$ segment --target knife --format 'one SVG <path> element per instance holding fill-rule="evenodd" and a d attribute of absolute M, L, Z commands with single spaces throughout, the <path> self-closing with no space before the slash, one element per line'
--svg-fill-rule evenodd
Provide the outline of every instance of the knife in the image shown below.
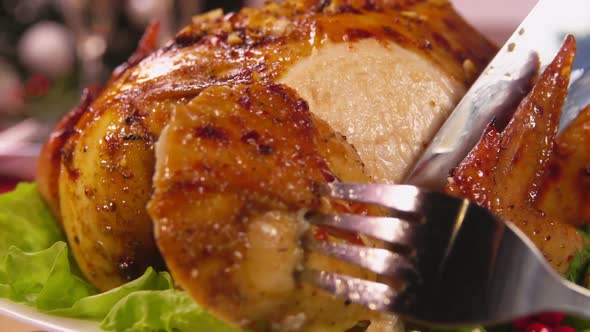
<path fill-rule="evenodd" d="M 578 46 L 578 54 L 573 66 L 569 91 L 563 113 L 561 127 L 576 117 L 582 107 L 590 104 L 590 3 L 586 0 L 540 0 L 473 84 L 440 129 L 406 178 L 404 182 L 435 190 L 443 190 L 449 172 L 460 163 L 480 139 L 487 125 L 494 119 L 506 119 L 516 108 L 518 104 L 529 91 L 531 80 L 540 68 L 541 70 L 552 61 L 565 37 L 570 33 L 576 38 Z"/>

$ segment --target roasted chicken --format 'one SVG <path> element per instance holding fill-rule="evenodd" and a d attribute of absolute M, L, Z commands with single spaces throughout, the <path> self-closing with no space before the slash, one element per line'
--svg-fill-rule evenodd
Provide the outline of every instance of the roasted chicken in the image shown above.
<path fill-rule="evenodd" d="M 82 104 L 63 119 L 44 148 L 38 180 L 43 194 L 62 223 L 81 271 L 98 288 L 105 291 L 141 274 L 147 266 L 163 266 L 160 251 L 176 282 L 209 310 L 238 326 L 253 328 L 256 321 L 266 321 L 273 330 L 343 331 L 359 320 L 382 319 L 371 326 L 392 326 L 391 321 L 298 283 L 294 276 L 302 263 L 371 278 L 364 272 L 319 256 L 302 254 L 298 240 L 304 231 L 297 217 L 300 210 L 309 208 L 342 211 L 360 208 L 320 200 L 315 190 L 317 184 L 336 180 L 398 182 L 494 52 L 496 48 L 460 18 L 445 0 L 289 0 L 227 15 L 218 10 L 197 17 L 164 48 L 155 51 L 156 24 L 148 29 L 137 52 L 117 70 L 103 89 L 89 90 Z"/>

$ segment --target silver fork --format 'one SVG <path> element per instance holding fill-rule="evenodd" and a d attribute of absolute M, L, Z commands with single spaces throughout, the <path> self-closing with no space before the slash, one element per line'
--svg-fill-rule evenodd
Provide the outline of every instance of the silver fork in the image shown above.
<path fill-rule="evenodd" d="M 428 325 L 445 326 L 460 326 L 480 324 L 497 324 L 535 313 L 555 311 L 590 317 L 590 291 L 562 279 L 546 262 L 539 251 L 516 226 L 502 220 L 487 210 L 465 199 L 456 198 L 442 193 L 423 190 L 411 185 L 359 184 L 332 183 L 321 188 L 321 194 L 332 198 L 378 205 L 389 210 L 394 217 L 382 217 L 351 215 L 332 215 L 308 212 L 303 219 L 314 225 L 329 226 L 366 235 L 394 245 L 393 250 L 327 242 L 306 238 L 305 245 L 307 249 L 348 262 L 401 282 L 401 286 L 361 279 L 325 271 L 306 269 L 300 275 L 301 279 L 334 294 L 375 310 L 392 312 L 408 320 Z"/>

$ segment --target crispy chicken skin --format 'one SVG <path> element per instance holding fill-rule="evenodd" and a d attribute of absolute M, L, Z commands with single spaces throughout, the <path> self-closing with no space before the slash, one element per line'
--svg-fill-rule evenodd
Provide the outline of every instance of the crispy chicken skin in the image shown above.
<path fill-rule="evenodd" d="M 141 274 L 147 266 L 161 264 L 154 237 L 152 221 L 145 208 L 153 190 L 152 181 L 155 165 L 154 145 L 176 107 L 185 105 L 210 87 L 260 83 L 283 83 L 303 97 L 310 106 L 311 113 L 354 145 L 365 165 L 366 177 L 375 180 L 392 182 L 400 178 L 472 81 L 495 52 L 495 48 L 456 14 L 448 2 L 440 0 L 401 0 L 359 1 L 291 0 L 224 15 L 219 10 L 198 16 L 165 47 L 152 52 L 158 26 L 151 26 L 135 55 L 115 72 L 102 91 L 88 94 L 86 101 L 64 120 L 42 152 L 42 163 L 38 177 L 42 192 L 63 225 L 75 257 L 84 275 L 99 289 L 107 290 Z M 304 80 L 306 66 L 313 69 L 313 79 Z M 257 169 L 267 169 L 265 176 L 275 177 L 269 166 L 259 165 Z M 330 168 L 334 171 L 341 166 L 334 160 Z M 380 79 L 370 73 L 379 73 Z"/>
<path fill-rule="evenodd" d="M 274 330 L 343 331 L 372 316 L 365 309 L 351 305 L 295 280 L 294 275 L 303 264 L 366 278 L 370 276 L 357 269 L 313 255 L 304 256 L 299 241 L 306 229 L 297 218 L 302 209 L 334 209 L 316 194 L 317 185 L 339 179 L 346 181 L 365 182 L 369 180 L 357 155 L 344 138 L 310 113 L 307 103 L 292 90 L 280 85 L 255 84 L 228 87 L 216 86 L 206 89 L 186 106 L 176 108 L 157 145 L 156 158 L 155 191 L 148 207 L 155 224 L 157 243 L 177 283 L 194 297 L 196 301 L 221 317 L 239 326 L 255 328 L 255 322 L 266 321 Z M 344 206 L 335 206 L 341 211 Z"/>
<path fill-rule="evenodd" d="M 577 188 L 572 190 L 570 174 L 575 175 L 582 163 L 581 151 L 566 158 L 554 151 L 566 148 L 571 141 L 582 142 L 576 135 L 581 129 L 580 121 L 587 121 L 587 115 L 583 114 L 555 143 L 555 137 L 568 87 L 571 68 L 575 53 L 575 40 L 570 36 L 565 41 L 560 52 L 539 78 L 529 95 L 522 101 L 506 128 L 500 132 L 492 123 L 478 144 L 455 170 L 449 180 L 447 191 L 453 194 L 471 199 L 517 225 L 539 248 L 553 267 L 562 273 L 566 270 L 573 255 L 583 247 L 584 239 L 568 222 L 568 218 L 575 220 L 580 217 L 580 209 L 563 214 L 563 197 L 548 197 L 546 202 L 539 202 L 539 193 L 545 190 L 548 180 L 566 185 L 561 189 L 570 190 L 565 197 L 573 200 L 572 205 L 577 205 L 585 196 L 577 194 Z M 554 173 L 555 167 L 567 167 L 565 178 L 557 179 Z M 543 206 L 552 206 L 554 209 L 543 209 L 539 203 Z M 577 149 L 583 149 L 588 144 L 582 144 Z M 546 191 L 547 196 L 557 191 Z M 565 165 L 553 166 L 561 162 Z M 561 204 L 559 211 L 556 204 Z"/>
<path fill-rule="evenodd" d="M 562 222 L 577 226 L 588 224 L 590 220 L 590 175 L 590 104 L 579 115 L 566 129 L 557 136 L 552 155 L 547 167 L 547 174 L 539 188 L 539 192 L 536 202 L 536 207 L 548 214 L 558 216 Z"/>

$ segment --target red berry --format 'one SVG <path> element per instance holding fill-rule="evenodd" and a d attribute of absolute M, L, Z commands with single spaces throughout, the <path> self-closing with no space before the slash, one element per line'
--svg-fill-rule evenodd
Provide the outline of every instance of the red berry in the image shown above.
<path fill-rule="evenodd" d="M 532 323 L 532 321 L 531 317 L 525 317 L 517 319 L 513 322 L 513 326 L 516 331 L 517 332 L 525 332 L 527 327 Z"/>
<path fill-rule="evenodd" d="M 316 240 L 323 241 L 328 241 L 328 234 L 326 230 L 322 228 L 318 228 L 315 233 L 314 236 Z"/>
<path fill-rule="evenodd" d="M 527 327 L 525 331 L 528 332 L 551 332 L 550 328 L 545 325 L 542 324 L 537 322 L 534 322 Z"/>
<path fill-rule="evenodd" d="M 26 89 L 29 95 L 34 96 L 32 97 L 37 97 L 45 95 L 48 91 L 50 86 L 50 82 L 48 78 L 44 76 L 40 75 L 34 75 L 26 82 Z"/>
<path fill-rule="evenodd" d="M 536 321 L 537 320 L 549 326 L 550 327 L 556 327 L 560 325 L 563 320 L 564 320 L 565 316 L 563 313 L 557 312 L 547 312 L 538 315 L 534 317 Z"/>
<path fill-rule="evenodd" d="M 567 326 L 560 326 L 553 329 L 553 332 L 576 332 L 576 331 L 573 327 Z"/>

